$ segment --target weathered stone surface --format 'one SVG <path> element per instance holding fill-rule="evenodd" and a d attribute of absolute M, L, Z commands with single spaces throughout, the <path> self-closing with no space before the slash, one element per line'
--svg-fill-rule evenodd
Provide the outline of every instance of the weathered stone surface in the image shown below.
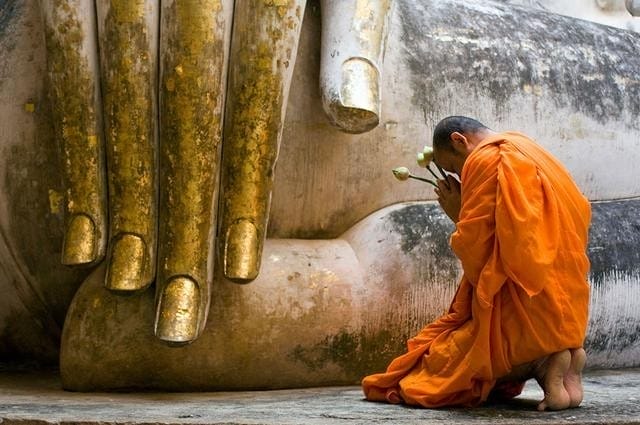
<path fill-rule="evenodd" d="M 59 152 L 53 140 L 53 129 L 49 120 L 51 113 L 45 90 L 44 36 L 36 1 L 0 1 L 0 294 L 0 360 L 35 360 L 54 364 L 57 360 L 60 334 L 66 311 L 77 288 L 87 272 L 66 268 L 59 262 L 63 233 L 63 204 L 62 171 L 59 165 Z"/>
<path fill-rule="evenodd" d="M 252 285 L 238 286 L 222 281 L 216 282 L 207 331 L 194 344 L 179 348 L 166 347 L 151 336 L 153 294 L 148 292 L 136 298 L 124 298 L 112 295 L 102 288 L 99 270 L 82 286 L 69 311 L 62 343 L 61 371 L 65 388 L 75 390 L 146 388 L 166 390 L 187 390 L 284 388 L 356 383 L 366 374 L 384 370 L 390 360 L 404 351 L 405 341 L 447 308 L 460 278 L 459 264 L 448 245 L 448 236 L 454 228 L 435 203 L 406 203 L 383 209 L 359 223 L 340 239 L 324 241 L 268 240 L 266 247 L 263 273 Z M 637 216 L 627 214 L 637 208 L 640 199 L 594 204 L 590 251 L 593 265 L 591 318 L 586 343 L 590 368 L 640 366 L 638 329 L 640 317 L 637 307 L 640 291 L 636 260 L 640 229 Z"/>
<path fill-rule="evenodd" d="M 595 22 L 620 28 L 640 31 L 640 21 L 634 19 L 630 13 L 628 4 L 636 0 L 564 0 L 560 1 L 554 0 L 495 0 L 499 2 L 526 7 L 533 8 Z"/>
<path fill-rule="evenodd" d="M 593 216 L 588 253 L 591 261 L 590 278 L 592 289 L 589 328 L 586 348 L 590 355 L 589 364 L 593 367 L 611 367 L 640 366 L 640 278 L 640 213 L 640 199 L 632 199 L 617 201 L 597 203 L 592 204 Z"/>
<path fill-rule="evenodd" d="M 364 401 L 360 387 L 316 388 L 297 390 L 221 393 L 151 393 L 125 394 L 86 394 L 61 391 L 57 377 L 50 375 L 21 375 L 0 373 L 0 421 L 3 425 L 166 424 L 301 424 L 316 425 L 339 424 L 403 424 L 494 425 L 522 425 L 600 424 L 623 425 L 640 424 L 640 370 L 590 372 L 584 377 L 585 398 L 580 408 L 556 412 L 536 412 L 535 405 L 542 397 L 542 393 L 533 381 L 529 382 L 521 396 L 509 404 L 488 406 L 472 409 L 422 409 Z"/>
<path fill-rule="evenodd" d="M 390 17 L 389 48 L 384 63 L 382 125 L 366 135 L 346 135 L 335 130 L 323 116 L 318 88 L 320 14 L 317 1 L 307 7 L 276 176 L 270 232 L 273 238 L 332 238 L 344 234 L 352 248 L 341 246 L 352 260 L 356 255 L 360 265 L 324 256 L 316 263 L 312 249 L 296 260 L 293 251 L 287 253 L 291 269 L 276 268 L 277 255 L 266 260 L 277 273 L 260 286 L 218 292 L 210 323 L 219 337 L 200 343 L 201 351 L 224 358 L 233 365 L 216 385 L 225 386 L 233 377 L 259 370 L 258 379 L 238 386 L 286 386 L 298 378 L 317 383 L 353 382 L 366 372 L 380 369 L 403 347 L 403 340 L 445 309 L 455 287 L 458 271 L 445 243 L 449 229 L 434 205 L 393 213 L 400 202 L 434 197 L 432 191 L 420 182 L 400 184 L 391 177 L 391 167 L 413 163 L 414 154 L 427 144 L 432 126 L 443 116 L 456 113 L 476 116 L 495 129 L 516 129 L 529 133 L 563 160 L 592 201 L 640 196 L 637 165 L 640 161 L 638 112 L 640 55 L 639 34 L 564 17 L 483 1 L 398 1 Z M 72 295 L 86 271 L 72 272 L 59 265 L 63 215 L 59 204 L 62 188 L 43 84 L 45 58 L 37 2 L 0 2 L 0 114 L 3 118 L 0 134 L 0 304 L 1 348 L 17 359 L 27 355 L 54 360 L 59 332 Z M 113 310 L 84 310 L 88 323 L 118 317 L 104 334 L 80 325 L 75 331 L 85 342 L 74 347 L 87 361 L 67 365 L 84 373 L 87 381 L 124 376 L 114 387 L 155 385 L 144 369 L 149 368 L 160 378 L 159 362 L 198 375 L 200 364 L 185 361 L 180 348 L 163 360 L 166 347 L 150 344 L 143 355 L 122 368 L 99 370 L 118 355 L 118 344 L 142 344 L 150 334 L 153 310 L 149 295 L 115 301 L 101 294 L 94 283 L 87 306 L 111 303 Z M 638 359 L 635 342 L 639 278 L 629 270 L 637 244 L 626 244 L 611 250 L 627 249 L 627 266 L 605 257 L 594 273 L 602 282 L 595 285 L 592 328 L 613 339 L 593 339 L 592 353 L 616 353 L 600 364 L 628 364 Z M 329 287 L 332 296 L 322 297 L 327 272 L 338 268 L 350 276 Z M 598 229 L 598 240 L 607 242 L 620 223 L 611 222 Z M 623 220 L 638 208 L 621 205 L 611 219 Z M 285 360 L 277 367 L 264 352 Z M 244 339 L 236 345 L 229 344 L 229 335 Z M 286 343 L 282 352 L 272 349 L 280 340 Z M 211 383 L 207 376 L 196 376 L 206 385 Z M 282 317 L 280 328 L 270 326 Z M 279 239 L 273 245 L 292 243 Z M 177 389 L 181 382 L 168 382 Z"/>
<path fill-rule="evenodd" d="M 518 130 L 528 134 L 551 151 L 565 164 L 587 196 L 593 200 L 610 200 L 640 195 L 640 182 L 635 176 L 640 157 L 635 141 L 640 139 L 639 104 L 640 34 L 551 13 L 487 1 L 413 1 L 397 0 L 391 16 L 383 69 L 381 126 L 364 135 L 346 135 L 334 130 L 323 115 L 317 87 L 319 62 L 319 9 L 311 4 L 307 9 L 290 96 L 275 184 L 269 232 L 275 238 L 324 238 L 337 237 L 370 213 L 396 202 L 435 198 L 432 191 L 420 182 L 399 183 L 392 178 L 391 169 L 402 165 L 418 171 L 414 157 L 430 140 L 433 127 L 443 116 L 459 114 L 475 116 L 495 130 Z M 615 164 L 616 172 L 611 172 L 610 164 Z"/>

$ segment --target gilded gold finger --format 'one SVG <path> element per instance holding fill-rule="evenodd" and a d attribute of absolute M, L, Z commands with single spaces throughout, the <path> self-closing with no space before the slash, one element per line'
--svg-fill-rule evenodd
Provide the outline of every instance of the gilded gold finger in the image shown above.
<path fill-rule="evenodd" d="M 358 133 L 369 131 L 378 125 L 381 111 L 380 86 L 380 72 L 384 50 L 384 41 L 386 37 L 386 19 L 392 0 L 322 0 L 322 33 L 320 86 L 324 108 L 331 122 L 345 132 Z"/>
<path fill-rule="evenodd" d="M 196 338 L 198 329 L 202 329 L 206 320 L 214 262 L 213 245 L 216 228 L 216 207 L 220 157 L 225 76 L 224 72 L 228 51 L 228 27 L 231 22 L 232 2 L 216 0 L 165 0 L 162 5 L 161 40 L 160 131 L 160 190 L 158 266 L 156 298 L 163 306 L 158 306 L 156 336 L 169 343 L 186 343 Z M 176 291 L 170 288 L 176 285 L 186 288 L 188 280 L 197 289 L 198 297 L 185 290 Z M 188 316 L 197 323 L 186 326 L 182 313 L 184 309 L 202 313 Z M 182 305 L 179 311 L 171 306 Z"/>
<path fill-rule="evenodd" d="M 258 275 L 270 206 L 274 171 L 282 130 L 282 125 L 305 4 L 303 0 L 284 0 L 278 1 L 246 0 L 236 2 L 230 62 L 229 82 L 224 134 L 221 210 L 221 224 L 219 232 L 225 277 L 239 283 L 252 281 Z"/>
<path fill-rule="evenodd" d="M 149 285 L 155 277 L 157 238 L 157 118 L 156 90 L 157 86 L 157 60 L 159 25 L 159 6 L 157 1 L 145 0 L 111 1 L 97 0 L 97 6 L 103 91 L 109 195 L 109 213 L 110 253 L 106 287 L 119 291 L 136 291 Z"/>
<path fill-rule="evenodd" d="M 106 226 L 106 191 L 101 102 L 98 75 L 98 51 L 95 37 L 96 29 L 94 21 L 85 17 L 96 14 L 93 2 L 78 0 L 41 1 L 41 9 L 43 13 L 47 54 L 48 86 L 51 103 L 55 140 L 61 148 L 65 191 L 65 209 L 67 220 L 62 252 L 62 263 L 68 265 L 92 265 L 105 256 L 107 235 Z"/>

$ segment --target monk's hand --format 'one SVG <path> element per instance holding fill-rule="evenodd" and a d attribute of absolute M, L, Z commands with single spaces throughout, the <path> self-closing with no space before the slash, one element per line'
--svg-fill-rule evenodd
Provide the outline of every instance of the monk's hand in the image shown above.
<path fill-rule="evenodd" d="M 450 175 L 447 175 L 447 180 L 442 179 L 437 181 L 438 187 L 434 189 L 438 197 L 438 201 L 443 210 L 451 219 L 454 223 L 458 222 L 461 205 L 461 195 L 460 182 L 454 177 Z"/>

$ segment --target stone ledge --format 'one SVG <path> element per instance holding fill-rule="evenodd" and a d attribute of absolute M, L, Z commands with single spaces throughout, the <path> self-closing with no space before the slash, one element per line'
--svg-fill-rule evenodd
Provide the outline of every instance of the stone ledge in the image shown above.
<path fill-rule="evenodd" d="M 359 387 L 335 387 L 269 391 L 201 393 L 78 393 L 62 391 L 58 374 L 49 372 L 0 372 L 0 425 L 27 425 L 134 424 L 138 425 L 159 424 L 165 425 L 190 424 L 395 424 L 477 424 L 512 425 L 525 423 L 529 425 L 582 424 L 640 424 L 640 369 L 592 371 L 584 376 L 585 400 L 580 408 L 558 412 L 536 412 L 535 407 L 542 394 L 535 383 L 530 382 L 522 395 L 511 403 L 471 409 L 446 409 L 432 410 L 412 408 L 364 401 Z"/>

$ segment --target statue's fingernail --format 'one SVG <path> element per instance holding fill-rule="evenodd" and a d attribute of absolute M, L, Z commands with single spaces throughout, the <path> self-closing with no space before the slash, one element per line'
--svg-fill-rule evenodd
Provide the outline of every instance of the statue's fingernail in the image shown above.
<path fill-rule="evenodd" d="M 238 283 L 246 283 L 255 279 L 258 275 L 260 264 L 259 240 L 257 228 L 253 223 L 247 220 L 241 220 L 229 227 L 226 236 L 223 261 L 224 267 L 224 275 L 228 279 Z"/>
<path fill-rule="evenodd" d="M 156 315 L 155 330 L 155 335 L 160 339 L 166 342 L 179 344 L 191 342 L 196 339 L 198 332 L 199 311 L 200 299 L 199 287 L 194 281 L 186 277 L 177 277 L 170 280 L 164 288 L 160 297 Z"/>
<path fill-rule="evenodd" d="M 151 282 L 146 282 L 142 281 L 142 275 L 145 259 L 146 247 L 144 241 L 138 236 L 130 234 L 124 234 L 117 239 L 114 245 L 111 249 L 111 254 L 105 281 L 105 287 L 110 290 L 127 292 L 136 291 L 144 288 Z"/>
<path fill-rule="evenodd" d="M 95 232 L 95 226 L 93 220 L 85 214 L 79 214 L 72 217 L 67 229 L 63 243 L 62 262 L 65 265 L 78 265 L 91 263 L 96 260 L 97 251 L 96 247 L 97 239 Z"/>
<path fill-rule="evenodd" d="M 380 100 L 379 91 L 378 71 L 374 65 L 369 61 L 363 58 L 351 58 L 343 63 L 342 68 L 342 82 L 340 93 L 343 106 L 349 109 L 350 118 L 344 117 L 353 127 L 349 130 L 356 132 L 362 132 L 367 131 L 377 126 L 379 119 Z"/>

